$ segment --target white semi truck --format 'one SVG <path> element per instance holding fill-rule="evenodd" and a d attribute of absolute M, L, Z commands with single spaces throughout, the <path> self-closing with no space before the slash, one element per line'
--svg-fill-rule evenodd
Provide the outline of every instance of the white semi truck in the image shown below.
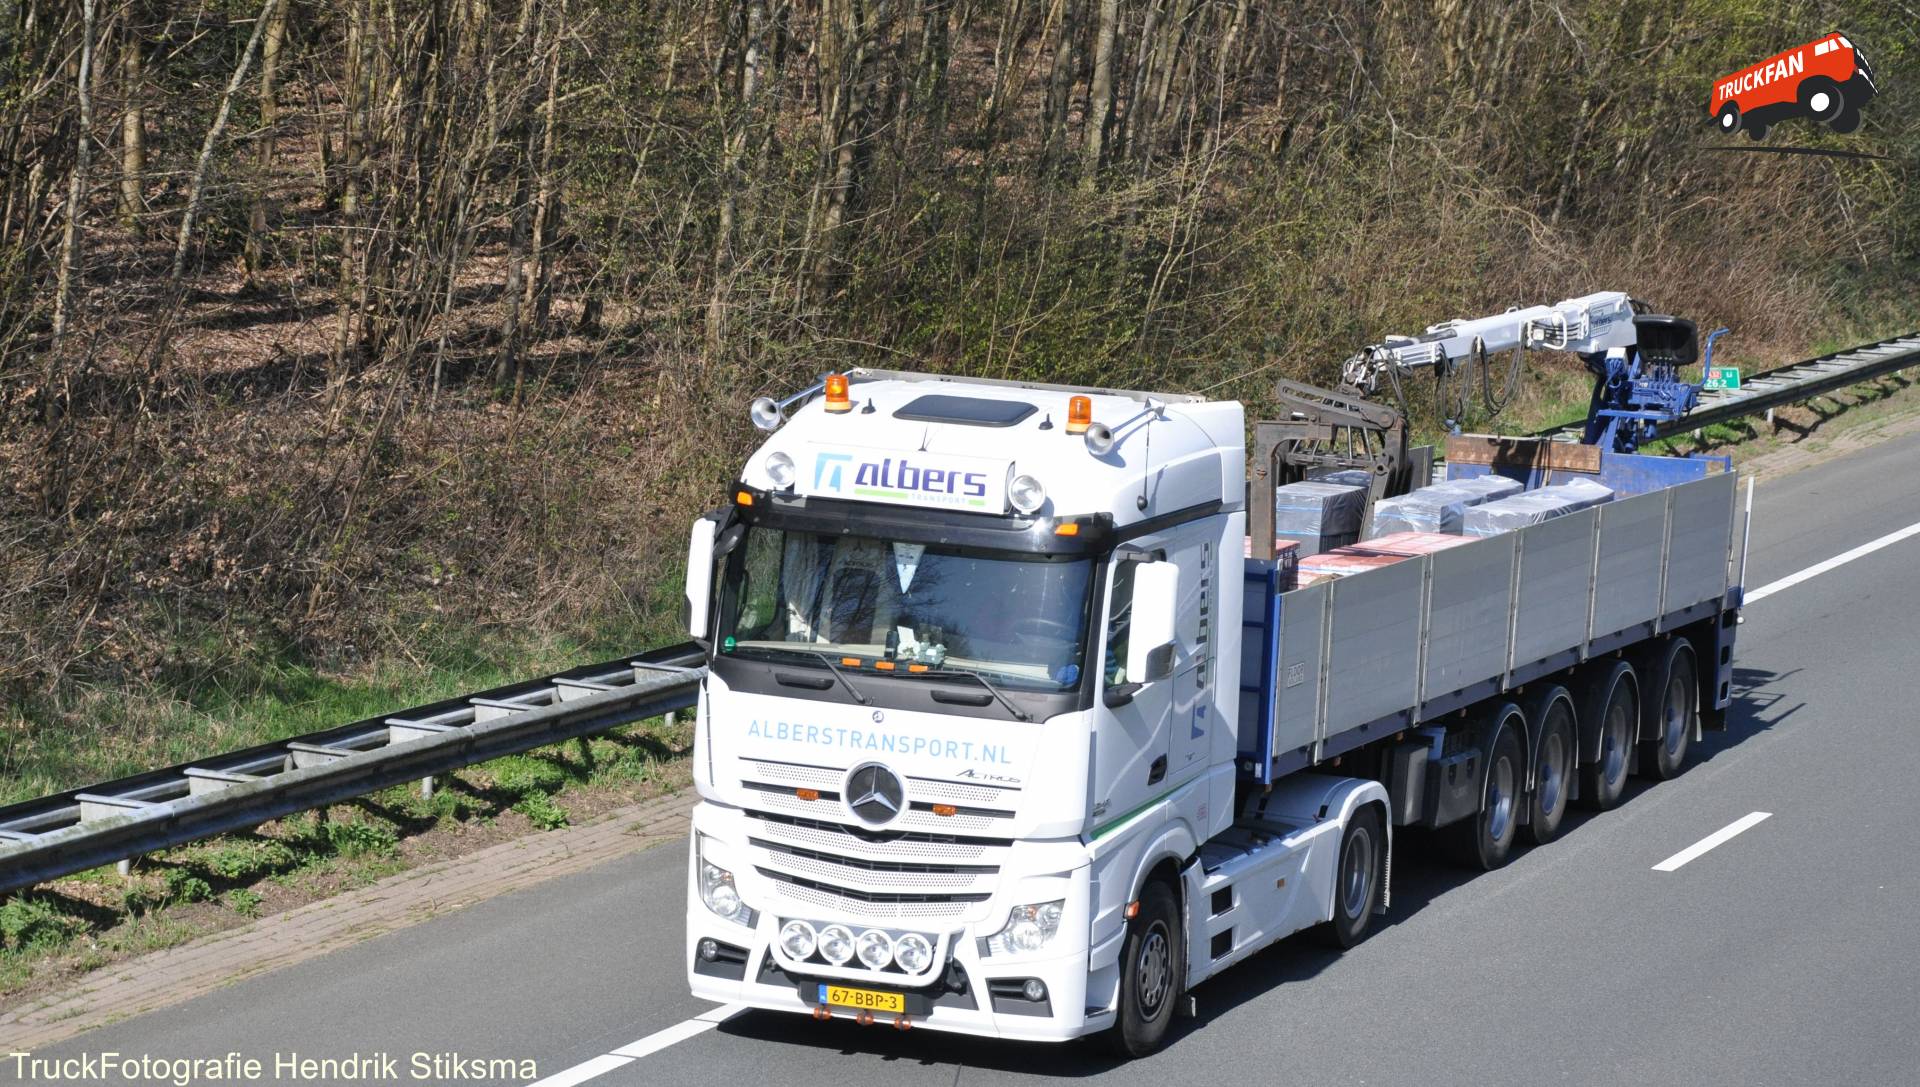
<path fill-rule="evenodd" d="M 1458 439 L 1446 451 L 1449 477 L 1501 472 L 1528 484 L 1587 477 L 1613 489 L 1613 502 L 1330 581 L 1290 589 L 1269 537 L 1275 483 L 1307 463 L 1377 472 L 1376 497 L 1407 487 L 1408 464 L 1301 438 L 1322 422 L 1309 411 L 1257 427 L 1251 467 L 1241 404 L 1195 397 L 854 370 L 779 403 L 756 401 L 754 422 L 772 433 L 742 469 L 728 505 L 694 525 L 686 593 L 690 631 L 712 650 L 697 715 L 686 949 L 690 987 L 699 997 L 815 1016 L 1013 1039 L 1064 1040 L 1105 1032 L 1130 1055 L 1156 1049 L 1192 987 L 1288 934 L 1317 925 L 1335 945 L 1352 945 L 1387 906 L 1393 830 L 1434 826 L 1470 865 L 1498 867 L 1519 841 L 1550 841 L 1573 798 L 1602 809 L 1618 802 L 1630 769 L 1659 778 L 1677 772 L 1699 727 L 1717 727 L 1727 704 L 1737 609 L 1735 480 L 1725 460 L 1619 454 L 1587 445 Z"/>

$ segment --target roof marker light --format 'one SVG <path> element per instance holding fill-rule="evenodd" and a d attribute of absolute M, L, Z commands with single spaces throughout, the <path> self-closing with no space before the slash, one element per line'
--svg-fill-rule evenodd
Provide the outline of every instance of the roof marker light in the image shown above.
<path fill-rule="evenodd" d="M 1065 430 L 1067 434 L 1085 434 L 1092 422 L 1092 408 L 1090 396 L 1076 395 L 1070 398 L 1067 422 Z"/>
<path fill-rule="evenodd" d="M 843 374 L 830 374 L 824 379 L 825 403 L 825 410 L 830 413 L 843 413 L 851 410 L 851 404 L 848 378 Z"/>

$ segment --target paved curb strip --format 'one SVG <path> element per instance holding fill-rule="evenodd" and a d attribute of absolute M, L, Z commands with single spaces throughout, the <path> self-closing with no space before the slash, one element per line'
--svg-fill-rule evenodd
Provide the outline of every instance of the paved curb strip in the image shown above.
<path fill-rule="evenodd" d="M 690 789 L 613 812 L 583 826 L 516 838 L 464 856 L 398 873 L 364 888 L 332 896 L 257 921 L 95 971 L 69 988 L 41 994 L 0 1013 L 0 1052 L 42 1048 L 103 1025 L 198 997 L 235 981 L 304 961 L 432 918 L 493 897 L 587 869 L 624 855 L 685 837 L 690 831 L 689 814 L 697 798 Z"/>

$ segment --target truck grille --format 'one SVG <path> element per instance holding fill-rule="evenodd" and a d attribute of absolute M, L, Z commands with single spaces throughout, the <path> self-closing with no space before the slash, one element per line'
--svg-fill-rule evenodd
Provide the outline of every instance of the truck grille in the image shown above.
<path fill-rule="evenodd" d="M 1000 870 L 999 855 L 1012 845 L 1011 840 L 902 830 L 874 832 L 839 823 L 749 808 L 745 814 L 756 823 L 748 840 L 757 873 L 779 884 L 782 894 L 792 900 L 849 917 L 877 920 L 958 919 L 990 896 Z"/>

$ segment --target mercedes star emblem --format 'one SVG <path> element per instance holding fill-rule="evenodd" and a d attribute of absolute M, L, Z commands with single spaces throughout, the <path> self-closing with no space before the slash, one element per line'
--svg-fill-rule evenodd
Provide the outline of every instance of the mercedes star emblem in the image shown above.
<path fill-rule="evenodd" d="M 903 782 L 894 772 L 877 763 L 866 763 L 855 768 L 848 776 L 844 793 L 849 810 L 861 821 L 871 826 L 883 826 L 895 820 L 906 808 Z"/>

